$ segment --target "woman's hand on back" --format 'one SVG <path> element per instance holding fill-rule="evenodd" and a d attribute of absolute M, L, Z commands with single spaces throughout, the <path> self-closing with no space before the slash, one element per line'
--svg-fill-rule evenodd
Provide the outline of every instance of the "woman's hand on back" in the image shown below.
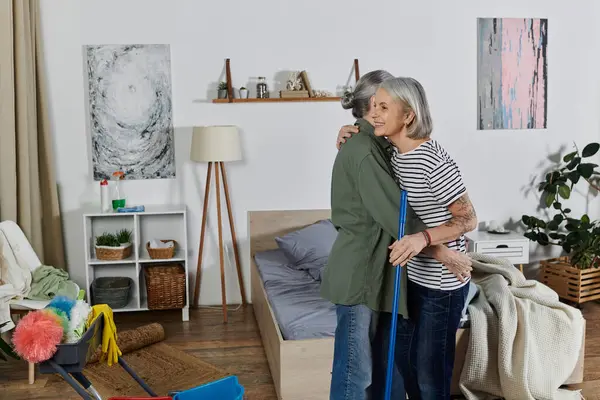
<path fill-rule="evenodd" d="M 359 127 L 354 125 L 344 125 L 340 130 L 338 134 L 336 142 L 336 146 L 338 150 L 340 149 L 342 144 L 346 142 L 346 139 L 359 132 Z"/>

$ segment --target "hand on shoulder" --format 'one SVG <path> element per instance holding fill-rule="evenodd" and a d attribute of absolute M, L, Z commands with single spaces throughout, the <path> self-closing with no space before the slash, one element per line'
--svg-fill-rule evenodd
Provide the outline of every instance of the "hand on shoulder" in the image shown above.
<path fill-rule="evenodd" d="M 354 125 L 344 125 L 346 126 L 342 126 L 338 134 L 336 142 L 336 146 L 338 150 L 340 149 L 342 144 L 346 142 L 346 139 L 350 137 L 354 134 L 359 133 L 359 127 Z"/>

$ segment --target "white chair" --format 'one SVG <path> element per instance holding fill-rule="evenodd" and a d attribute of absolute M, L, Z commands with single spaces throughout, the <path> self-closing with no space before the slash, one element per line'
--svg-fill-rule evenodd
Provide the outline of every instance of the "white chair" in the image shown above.
<path fill-rule="evenodd" d="M 42 264 L 21 228 L 13 221 L 8 220 L 0 222 L 0 236 L 9 246 L 16 260 L 22 265 L 26 265 L 32 273 Z M 24 315 L 31 311 L 42 309 L 48 305 L 49 301 L 45 300 L 14 299 L 9 302 L 11 315 Z M 33 384 L 35 379 L 34 368 L 34 364 L 29 363 L 29 383 Z"/>
<path fill-rule="evenodd" d="M 24 233 L 18 225 L 13 221 L 7 220 L 0 223 L 0 234 L 8 244 L 18 262 L 27 265 L 32 273 L 41 265 L 41 261 L 36 254 Z M 10 303 L 11 312 L 16 314 L 44 308 L 50 301 L 42 301 L 23 299 L 12 299 Z"/>

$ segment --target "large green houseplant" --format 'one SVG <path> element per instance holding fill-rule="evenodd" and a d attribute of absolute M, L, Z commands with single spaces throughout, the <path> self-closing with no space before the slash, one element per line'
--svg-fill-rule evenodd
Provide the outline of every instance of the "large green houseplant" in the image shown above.
<path fill-rule="evenodd" d="M 597 165 L 589 161 L 600 149 L 600 143 L 589 143 L 580 151 L 575 145 L 575 150 L 565 155 L 556 167 L 545 175 L 538 187 L 539 192 L 541 192 L 542 202 L 547 209 L 553 210 L 551 219 L 545 220 L 534 216 L 522 215 L 522 221 L 526 226 L 525 237 L 544 246 L 552 245 L 561 247 L 567 255 L 570 265 L 581 270 L 600 267 L 600 221 L 591 221 L 589 215 L 574 216 L 571 209 L 562 204 L 571 198 L 575 185 L 585 183 L 590 188 L 596 191 L 600 191 L 597 179 L 600 175 Z"/>

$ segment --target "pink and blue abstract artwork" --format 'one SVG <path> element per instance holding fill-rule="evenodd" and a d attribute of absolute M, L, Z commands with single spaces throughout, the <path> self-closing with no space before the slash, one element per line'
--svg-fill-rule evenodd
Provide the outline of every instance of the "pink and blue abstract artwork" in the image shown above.
<path fill-rule="evenodd" d="M 503 129 L 547 129 L 547 60 L 548 20 L 528 18 L 478 18 L 478 58 L 477 71 L 478 111 L 478 130 Z"/>

